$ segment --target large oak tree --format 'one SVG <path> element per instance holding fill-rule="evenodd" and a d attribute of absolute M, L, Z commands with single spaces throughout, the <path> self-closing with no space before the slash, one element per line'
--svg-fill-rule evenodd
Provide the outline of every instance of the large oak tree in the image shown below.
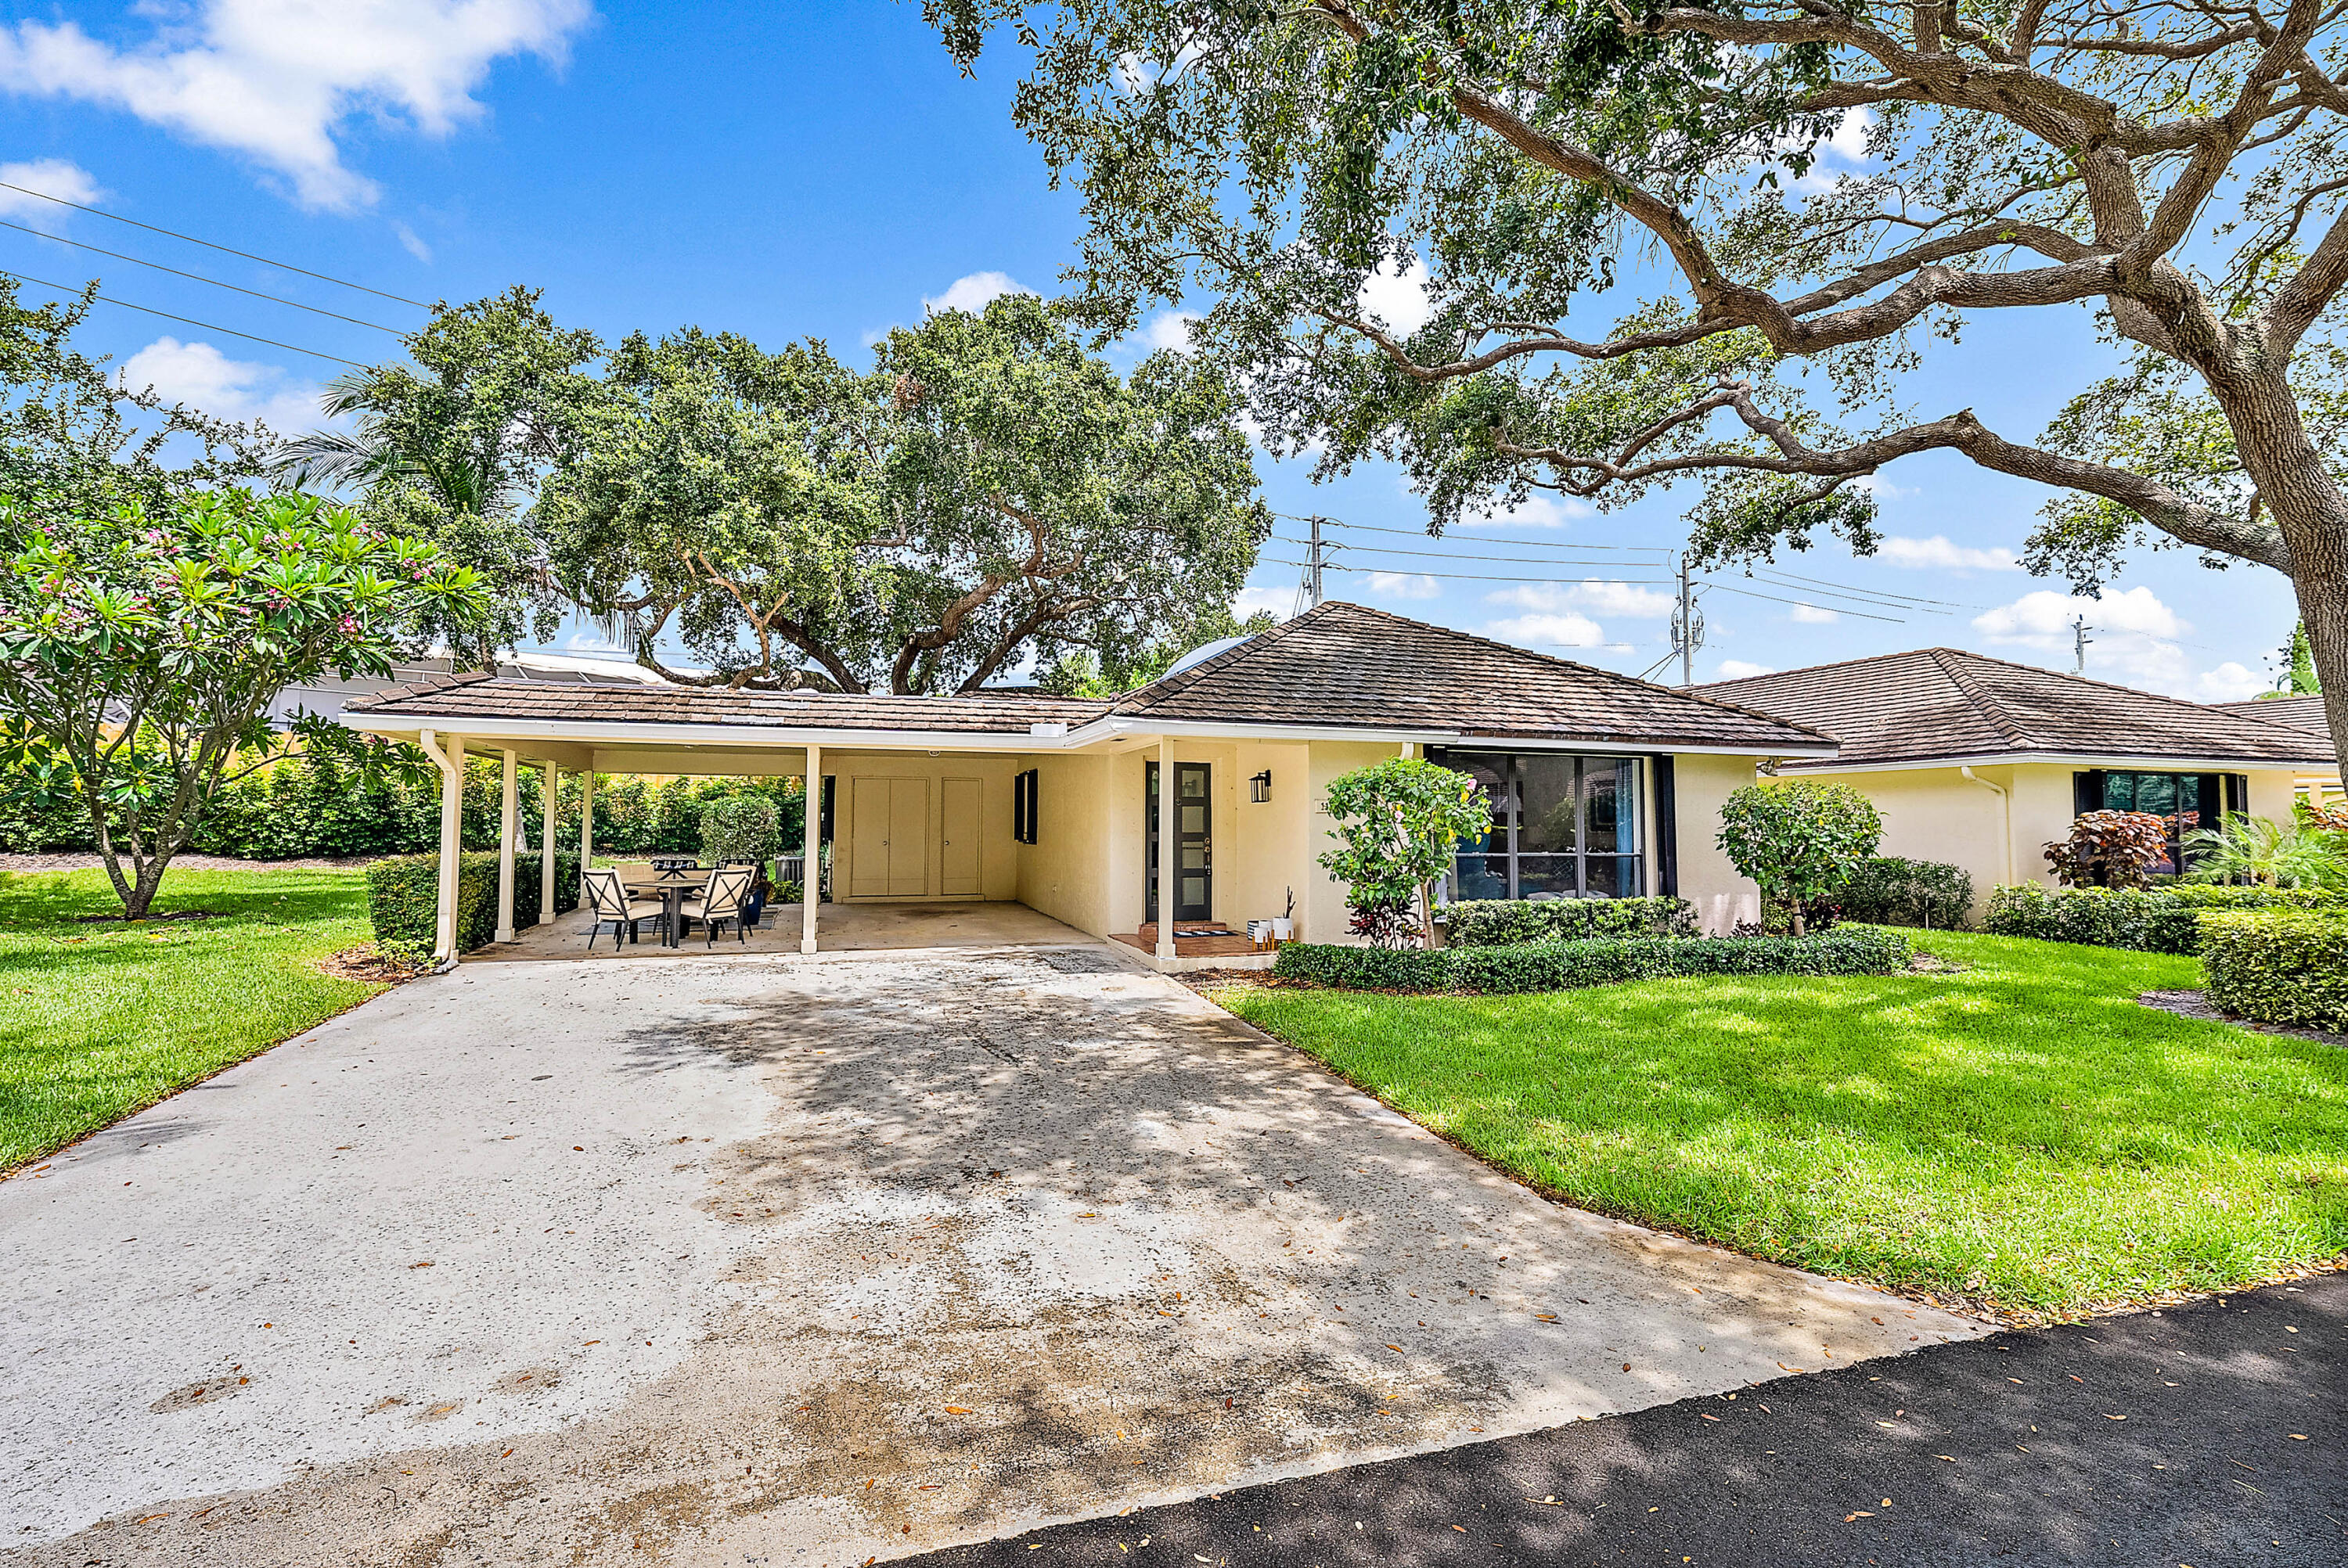
<path fill-rule="evenodd" d="M 931 0 L 926 10 L 965 65 L 1004 27 L 1033 57 L 1014 113 L 1086 201 L 1080 308 L 1099 331 L 1128 331 L 1146 305 L 1202 292 L 1216 302 L 1193 339 L 1247 375 L 1265 428 L 1333 468 L 1375 454 L 1405 463 L 1441 527 L 1462 509 L 1544 487 L 1612 507 L 1678 479 L 1701 484 L 1694 544 L 1708 559 L 1751 558 L 1836 531 L 1863 552 L 1876 543 L 1866 478 L 1903 456 L 1941 450 L 2055 489 L 2031 561 L 2092 589 L 2141 542 L 2272 567 L 2293 579 L 2343 753 L 2348 754 L 2348 535 L 2338 297 L 2348 273 L 2347 8 L 2335 0 L 1744 0 L 1640 6 L 1612 0 Z M 2117 364 L 2042 434 L 1995 429 L 1965 407 L 1909 408 L 1905 374 L 1981 314 L 2065 307 L 2097 312 Z M 1424 269 L 1429 311 L 1423 326 L 1381 318 L 1364 282 Z M 1863 128 L 1869 171 L 1827 178 L 1820 144 Z M 2014 358 L 2012 375 L 2044 377 L 2044 360 Z"/>
<path fill-rule="evenodd" d="M 737 336 L 687 331 L 659 340 L 632 336 L 611 355 L 609 397 L 582 428 L 578 451 L 549 474 L 531 519 L 555 579 L 574 600 L 623 629 L 642 661 L 678 682 L 757 689 L 801 687 L 916 693 L 976 689 L 1032 655 L 1044 664 L 1081 649 L 1112 667 L 1136 660 L 1161 630 L 1224 610 L 1242 585 L 1269 525 L 1228 383 L 1200 361 L 1160 352 L 1123 377 L 1083 348 L 1044 301 L 1013 294 L 975 313 L 946 310 L 885 336 L 868 371 L 848 367 L 815 340 L 770 354 Z M 672 634 L 706 671 L 670 669 L 654 650 Z"/>

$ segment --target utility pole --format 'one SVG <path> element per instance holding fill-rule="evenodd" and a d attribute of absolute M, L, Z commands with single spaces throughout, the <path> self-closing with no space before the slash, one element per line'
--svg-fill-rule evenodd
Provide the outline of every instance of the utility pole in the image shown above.
<path fill-rule="evenodd" d="M 1683 687 L 1693 687 L 1693 654 L 1704 641 L 1704 621 L 1694 602 L 1691 564 L 1687 555 L 1684 554 L 1679 559 L 1679 593 L 1670 629 L 1672 646 L 1682 662 Z"/>
<path fill-rule="evenodd" d="M 1310 542 L 1308 559 L 1308 580 L 1307 590 L 1310 607 L 1316 607 L 1323 601 L 1323 519 L 1316 516 L 1310 519 Z"/>
<path fill-rule="evenodd" d="M 2085 650 L 2095 641 L 2085 635 L 2089 628 L 2082 613 L 2075 617 L 2072 628 L 2075 634 L 2075 675 L 2084 675 Z"/>

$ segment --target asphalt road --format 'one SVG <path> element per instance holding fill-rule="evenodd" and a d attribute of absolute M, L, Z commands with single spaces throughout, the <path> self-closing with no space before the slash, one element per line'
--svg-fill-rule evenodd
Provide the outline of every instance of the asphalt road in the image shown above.
<path fill-rule="evenodd" d="M 1611 1564 L 1993 1564 L 2337 1565 L 2348 1557 L 2348 1274 L 2175 1308 L 2044 1331 L 2011 1333 L 1597 1420 L 1050 1529 L 919 1558 L 940 1568 L 1151 1563 L 1340 1568 L 1354 1565 Z"/>

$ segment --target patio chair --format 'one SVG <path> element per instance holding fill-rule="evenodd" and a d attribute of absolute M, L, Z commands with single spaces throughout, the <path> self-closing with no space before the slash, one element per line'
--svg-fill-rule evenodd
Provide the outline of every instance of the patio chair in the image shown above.
<path fill-rule="evenodd" d="M 697 919 L 705 926 L 708 945 L 713 945 L 719 927 L 730 920 L 736 928 L 737 942 L 747 942 L 745 915 L 747 902 L 756 874 L 756 867 L 722 867 L 712 872 L 701 897 L 686 899 L 682 907 L 680 938 Z"/>
<path fill-rule="evenodd" d="M 631 899 L 624 889 L 620 871 L 614 868 L 589 868 L 582 872 L 582 888 L 590 904 L 594 917 L 590 935 L 590 949 L 606 924 L 613 929 L 615 951 L 620 946 L 620 932 L 624 929 L 631 944 L 638 940 L 640 921 L 649 918 L 657 919 L 664 914 L 664 905 L 658 900 Z"/>
<path fill-rule="evenodd" d="M 655 879 L 657 875 L 650 860 L 617 862 L 612 868 L 623 883 L 648 882 Z"/>

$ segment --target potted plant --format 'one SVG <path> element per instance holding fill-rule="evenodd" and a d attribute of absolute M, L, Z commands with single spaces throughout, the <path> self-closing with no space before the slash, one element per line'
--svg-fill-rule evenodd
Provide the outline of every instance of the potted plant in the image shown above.
<path fill-rule="evenodd" d="M 745 912 L 745 925 L 758 925 L 772 890 L 767 871 L 779 847 L 778 813 L 773 801 L 763 795 L 743 794 L 722 797 L 705 804 L 700 816 L 703 858 L 717 866 L 747 865 L 757 869 Z"/>

